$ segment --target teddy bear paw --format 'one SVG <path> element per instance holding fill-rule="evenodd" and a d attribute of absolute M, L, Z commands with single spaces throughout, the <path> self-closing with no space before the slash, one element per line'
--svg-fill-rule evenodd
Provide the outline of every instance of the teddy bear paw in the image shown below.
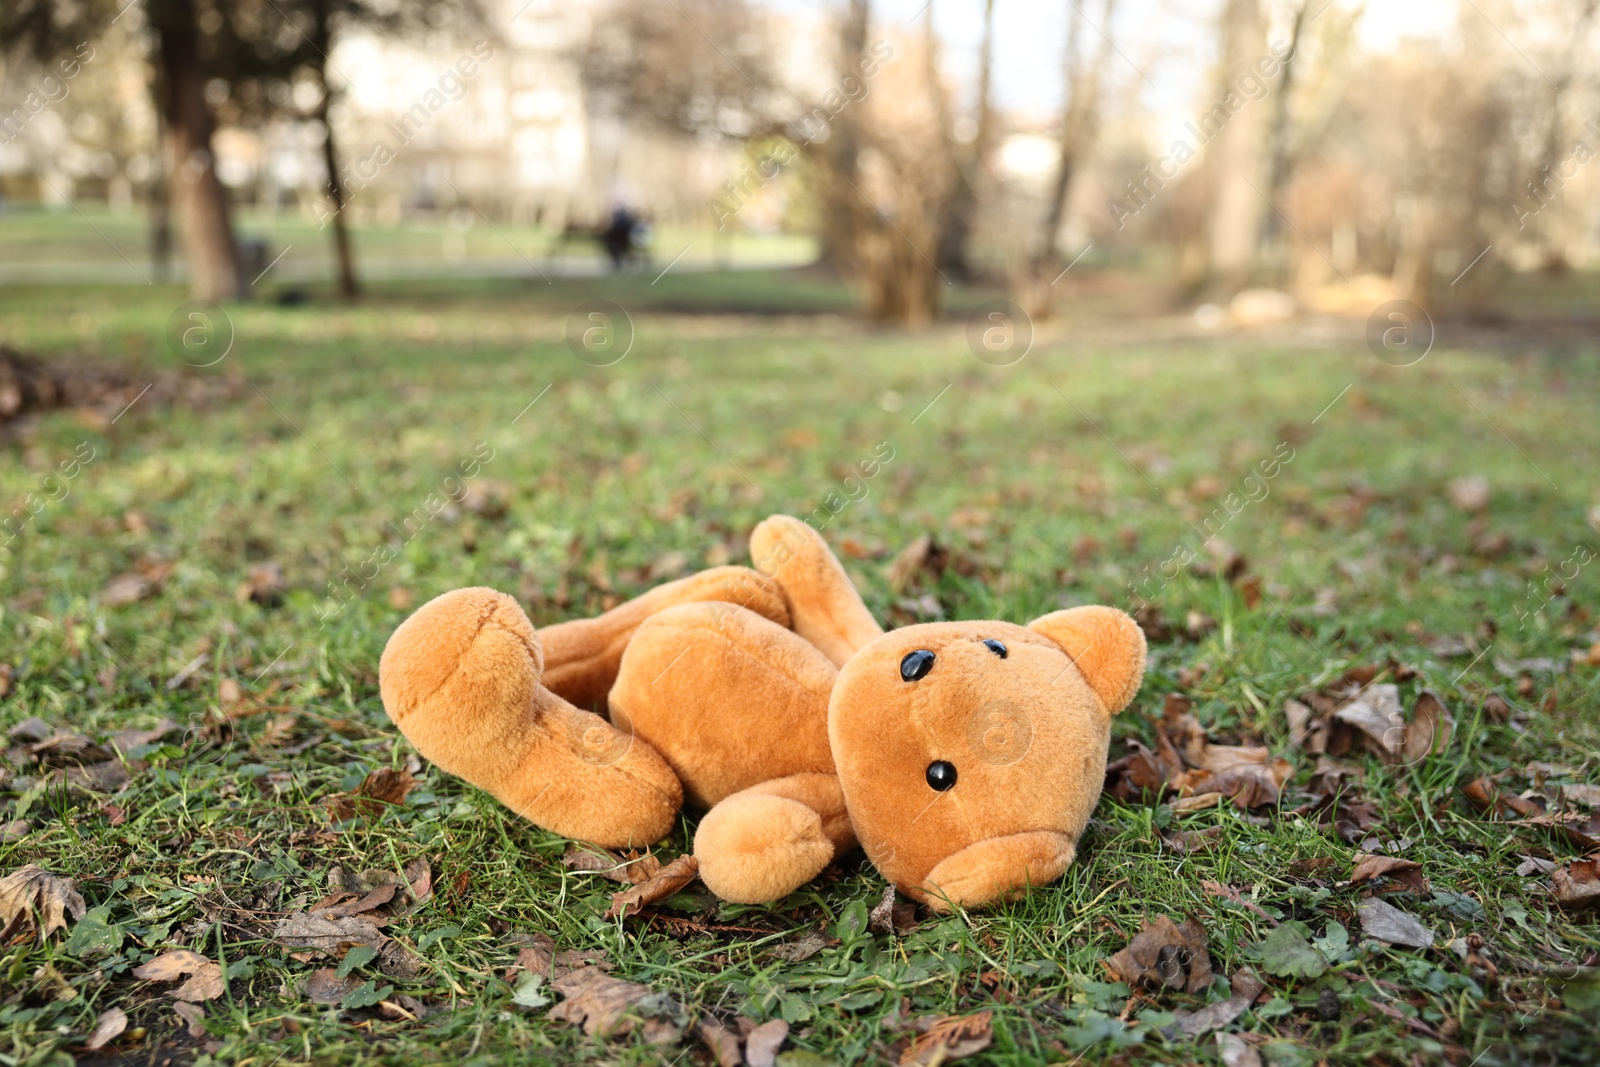
<path fill-rule="evenodd" d="M 797 801 L 773 795 L 743 794 L 728 798 L 711 809 L 701 821 L 694 842 L 702 880 L 719 898 L 736 903 L 761 904 L 779 899 L 818 875 L 833 857 L 834 847 L 824 832 L 822 819 L 815 810 Z"/>

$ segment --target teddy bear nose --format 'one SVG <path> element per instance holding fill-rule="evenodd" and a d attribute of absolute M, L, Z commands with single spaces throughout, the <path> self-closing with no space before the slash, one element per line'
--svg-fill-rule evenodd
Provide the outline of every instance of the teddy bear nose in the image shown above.
<path fill-rule="evenodd" d="M 903 681 L 909 682 L 917 681 L 927 675 L 934 665 L 935 655 L 931 650 L 916 650 L 907 654 L 900 663 L 900 672 Z"/>

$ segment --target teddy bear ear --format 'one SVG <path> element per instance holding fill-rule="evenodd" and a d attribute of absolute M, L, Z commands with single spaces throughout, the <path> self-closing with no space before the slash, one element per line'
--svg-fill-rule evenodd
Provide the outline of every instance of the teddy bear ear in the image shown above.
<path fill-rule="evenodd" d="M 1123 611 L 1103 606 L 1084 606 L 1051 613 L 1029 623 L 1029 628 L 1051 640 L 1064 650 L 1102 701 L 1109 714 L 1115 714 L 1127 706 L 1139 689 L 1145 665 L 1147 648 L 1144 634 L 1135 621 Z"/>

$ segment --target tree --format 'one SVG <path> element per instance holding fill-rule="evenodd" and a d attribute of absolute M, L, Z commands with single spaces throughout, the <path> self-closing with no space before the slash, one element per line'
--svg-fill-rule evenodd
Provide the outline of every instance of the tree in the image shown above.
<path fill-rule="evenodd" d="M 1102 42 L 1093 66 L 1086 63 L 1080 41 L 1082 28 L 1087 19 L 1077 0 L 1068 0 L 1068 32 L 1063 54 L 1063 101 L 1057 170 L 1034 258 L 1034 272 L 1063 258 L 1060 247 L 1061 229 L 1080 167 L 1093 150 L 1098 131 L 1101 101 L 1109 58 L 1113 51 L 1112 38 L 1116 0 L 1105 0 L 1101 21 Z"/>
<path fill-rule="evenodd" d="M 1229 84 L 1263 55 L 1265 36 L 1260 0 L 1226 0 L 1219 28 L 1222 42 L 1219 98 L 1232 114 L 1212 143 L 1210 164 L 1215 178 L 1209 241 L 1209 270 L 1212 287 L 1225 294 L 1242 286 L 1255 263 L 1260 215 L 1264 207 L 1259 186 L 1261 178 L 1261 112 Z M 1236 108 L 1229 106 L 1229 94 L 1241 104 Z"/>
<path fill-rule="evenodd" d="M 995 0 L 984 0 L 983 28 L 980 46 L 977 94 L 972 138 L 964 143 L 955 136 L 948 105 L 938 88 L 937 51 L 933 37 L 931 2 L 926 15 L 926 49 L 927 77 L 932 91 L 939 93 L 944 121 L 946 151 L 951 168 L 950 193 L 943 208 L 936 261 L 941 269 L 957 277 L 971 277 L 967 249 L 978 199 L 979 186 L 995 141 L 995 118 L 992 100 Z"/>
<path fill-rule="evenodd" d="M 165 132 L 170 191 L 182 228 L 191 292 L 194 298 L 218 301 L 242 295 L 240 268 L 227 195 L 216 173 L 212 141 L 214 121 L 204 93 L 208 74 L 202 58 L 202 36 L 194 0 L 144 0 L 144 16 L 152 38 L 155 71 L 154 94 Z M 113 21 L 127 15 L 108 0 L 27 0 L 0 8 L 0 45 L 10 55 L 28 55 L 41 62 L 59 62 L 75 54 L 77 47 L 98 38 Z"/>
<path fill-rule="evenodd" d="M 446 0 L 229 0 L 218 2 L 216 28 L 209 41 L 218 114 L 230 123 L 251 127 L 279 119 L 317 124 L 321 133 L 321 151 L 327 176 L 324 191 L 333 209 L 329 212 L 340 296 L 354 300 L 360 292 L 352 240 L 345 211 L 348 204 L 332 115 L 340 90 L 330 78 L 331 56 L 341 35 L 361 29 L 386 37 L 460 30 L 482 26 L 482 13 L 475 3 Z M 301 87 L 309 88 L 310 105 L 301 104 Z"/>

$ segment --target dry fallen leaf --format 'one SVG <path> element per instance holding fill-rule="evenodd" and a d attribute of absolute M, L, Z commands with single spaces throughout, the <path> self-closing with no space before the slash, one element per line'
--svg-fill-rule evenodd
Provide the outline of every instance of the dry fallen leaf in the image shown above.
<path fill-rule="evenodd" d="M 565 868 L 576 872 L 597 874 L 610 880 L 630 884 L 637 884 L 647 881 L 662 869 L 662 864 L 653 854 L 647 854 L 632 861 L 595 846 L 573 844 L 568 846 L 562 858 L 562 863 Z"/>
<path fill-rule="evenodd" d="M 1387 760 L 1396 761 L 1403 751 L 1406 726 L 1397 685 L 1385 683 L 1368 685 L 1359 694 L 1333 713 L 1333 718 L 1360 731 L 1367 749 Z"/>
<path fill-rule="evenodd" d="M 187 974 L 191 977 L 171 993 L 175 999 L 194 1002 L 213 999 L 225 993 L 225 983 L 221 966 L 196 952 L 181 949 L 165 952 L 132 971 L 135 977 L 148 981 L 163 982 L 174 981 Z"/>
<path fill-rule="evenodd" d="M 1350 880 L 1351 884 L 1359 884 L 1387 876 L 1415 893 L 1424 894 L 1429 891 L 1428 881 L 1422 876 L 1419 862 L 1398 857 L 1362 853 L 1358 853 Z"/>
<path fill-rule="evenodd" d="M 563 997 L 562 1002 L 551 1009 L 548 1018 L 582 1026 L 585 1033 L 591 1036 L 619 1036 L 627 1034 L 642 1022 L 645 1038 L 652 1043 L 662 1044 L 675 1042 L 679 1036 L 684 1015 L 682 1007 L 669 996 L 653 991 L 646 986 L 611 977 L 598 967 L 590 965 L 560 976 L 552 981 L 551 988 Z"/>
<path fill-rule="evenodd" d="M 948 562 L 948 553 L 936 543 L 930 534 L 923 533 L 911 541 L 886 568 L 885 575 L 892 592 L 898 597 L 925 572 L 936 581 Z"/>
<path fill-rule="evenodd" d="M 745 1060 L 749 1067 L 775 1067 L 777 1055 L 788 1035 L 789 1024 L 781 1019 L 774 1019 L 757 1026 L 745 1036 Z"/>
<path fill-rule="evenodd" d="M 1475 513 L 1483 511 L 1489 503 L 1490 489 L 1488 479 L 1481 475 L 1473 475 L 1452 480 L 1448 487 L 1450 496 L 1455 505 L 1464 512 Z"/>
<path fill-rule="evenodd" d="M 901 1067 L 928 1067 L 971 1056 L 987 1048 L 992 1042 L 992 1011 L 986 1010 L 967 1016 L 951 1016 L 936 1021 L 904 1050 L 898 1061 Z"/>
<path fill-rule="evenodd" d="M 701 1039 L 711 1053 L 717 1067 L 741 1067 L 744 1062 L 739 1035 L 715 1018 L 709 1016 L 701 1021 L 698 1030 Z"/>
<path fill-rule="evenodd" d="M 185 1022 L 188 1035 L 193 1038 L 200 1038 L 207 1035 L 202 1022 L 206 1017 L 204 1009 L 198 1004 L 183 1001 L 179 1001 L 173 1005 L 176 1014 Z"/>
<path fill-rule="evenodd" d="M 1184 990 L 1190 993 L 1200 993 L 1212 983 L 1212 972 L 1204 930 L 1194 917 L 1188 916 L 1181 926 L 1164 916 L 1146 922 L 1126 947 L 1103 962 L 1113 979 L 1124 982 L 1131 988 Z"/>
<path fill-rule="evenodd" d="M 277 606 L 283 602 L 287 587 L 281 565 L 275 562 L 263 562 L 249 564 L 246 578 L 236 590 L 236 599 L 240 604 L 252 602 L 265 607 Z"/>
<path fill-rule="evenodd" d="M 295 911 L 280 921 L 272 934 L 275 941 L 286 947 L 308 949 L 340 957 L 349 946 L 363 945 L 377 950 L 380 968 L 391 977 L 405 978 L 414 977 L 420 970 L 420 961 L 401 943 L 390 938 L 374 923 L 360 916 L 329 918 L 321 914 Z"/>
<path fill-rule="evenodd" d="M 1218 1032 L 1216 1036 L 1219 1057 L 1225 1067 L 1262 1067 L 1261 1055 L 1241 1037 L 1237 1034 Z"/>
<path fill-rule="evenodd" d="M 1362 902 L 1358 909 L 1363 931 L 1372 938 L 1392 944 L 1424 949 L 1432 946 L 1434 939 L 1433 933 L 1410 915 L 1377 898 L 1370 898 Z"/>
<path fill-rule="evenodd" d="M 92 1051 L 100 1049 L 127 1030 L 128 1018 L 122 1008 L 112 1007 L 101 1013 L 94 1031 L 85 1043 L 85 1047 Z"/>
<path fill-rule="evenodd" d="M 907 933 L 916 930 L 915 905 L 909 902 L 897 903 L 895 886 L 891 884 L 886 886 L 880 902 L 874 906 L 869 915 L 868 928 L 874 932 L 890 935 Z"/>
<path fill-rule="evenodd" d="M 1553 870 L 1550 875 L 1555 899 L 1562 908 L 1575 911 L 1600 908 L 1600 856 L 1574 861 L 1566 867 Z"/>
<path fill-rule="evenodd" d="M 1191 1038 L 1198 1038 L 1228 1025 L 1245 1012 L 1253 1002 L 1253 995 L 1236 995 L 1224 1000 L 1215 1002 L 1193 1011 L 1180 1010 L 1174 1013 L 1177 1025 L 1182 1032 Z"/>
<path fill-rule="evenodd" d="M 5 944 L 27 924 L 36 927 L 40 943 L 54 930 L 68 928 L 68 915 L 74 920 L 81 919 L 88 908 L 73 879 L 57 876 L 33 864 L 28 864 L 0 881 L 0 944 Z"/>
<path fill-rule="evenodd" d="M 328 799 L 327 804 L 334 821 L 342 821 L 359 815 L 374 816 L 380 814 L 386 806 L 403 804 L 407 796 L 418 784 L 409 771 L 380 768 L 369 773 L 353 793 L 336 795 Z"/>
<path fill-rule="evenodd" d="M 338 1004 L 348 995 L 363 984 L 363 980 L 355 974 L 340 978 L 336 968 L 324 967 L 313 971 L 302 983 L 302 989 L 307 998 L 317 1003 L 328 1004 Z"/>
<path fill-rule="evenodd" d="M 684 854 L 662 868 L 646 880 L 627 890 L 613 894 L 611 906 L 603 917 L 608 920 L 628 916 L 674 895 L 697 878 L 699 865 L 697 858 L 692 854 Z"/>
<path fill-rule="evenodd" d="M 1400 755 L 1406 764 L 1415 764 L 1427 756 L 1441 754 L 1448 747 L 1454 726 L 1454 720 L 1441 698 L 1431 691 L 1424 691 L 1418 697 L 1412 708 L 1412 718 L 1404 733 Z"/>

